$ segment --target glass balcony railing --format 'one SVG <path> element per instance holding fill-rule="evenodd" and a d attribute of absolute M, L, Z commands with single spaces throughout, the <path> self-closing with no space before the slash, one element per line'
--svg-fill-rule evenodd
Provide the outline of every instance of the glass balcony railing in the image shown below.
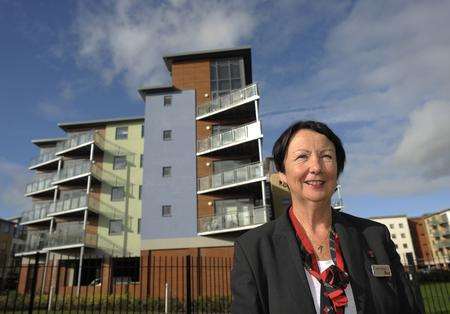
<path fill-rule="evenodd" d="M 49 188 L 53 187 L 52 182 L 54 181 L 56 173 L 52 173 L 47 175 L 42 175 L 38 177 L 36 177 L 34 181 L 26 185 L 26 188 L 25 193 L 28 194 L 34 193 L 45 190 Z"/>
<path fill-rule="evenodd" d="M 64 151 L 81 146 L 81 145 L 93 142 L 95 143 L 101 148 L 103 147 L 104 139 L 98 132 L 99 131 L 88 131 L 90 132 L 85 132 L 72 135 L 68 139 L 57 144 L 56 148 L 57 154 L 59 154 Z"/>
<path fill-rule="evenodd" d="M 57 247 L 65 246 L 80 245 L 84 245 L 92 247 L 97 247 L 97 234 L 87 232 L 82 229 L 82 223 L 76 229 L 71 227 L 65 229 L 65 227 L 57 228 L 54 232 L 49 235 L 48 245 L 47 245 L 49 249 Z"/>
<path fill-rule="evenodd" d="M 198 190 L 199 192 L 211 189 L 215 189 L 225 187 L 231 185 L 242 183 L 255 179 L 264 177 L 263 164 L 259 162 L 247 165 L 231 170 L 219 173 L 204 177 L 198 178 Z"/>
<path fill-rule="evenodd" d="M 434 217 L 433 217 L 428 221 L 430 225 L 435 226 L 439 224 L 440 222 L 438 218 Z"/>
<path fill-rule="evenodd" d="M 258 96 L 258 91 L 257 84 L 255 83 L 238 90 L 233 91 L 228 94 L 219 97 L 211 101 L 201 105 L 197 106 L 197 117 L 209 114 L 214 113 L 221 110 L 232 107 L 241 103 L 245 103 L 249 101 L 253 97 Z"/>
<path fill-rule="evenodd" d="M 54 160 L 58 157 L 54 154 L 56 153 L 56 149 L 55 149 L 39 155 L 33 158 L 30 162 L 29 167 L 34 167 L 40 164 L 42 164 L 52 160 Z"/>
<path fill-rule="evenodd" d="M 76 176 L 91 172 L 91 167 L 92 169 L 93 163 L 89 160 L 80 160 L 71 164 L 64 165 L 64 167 L 60 170 L 58 174 L 55 178 L 55 181 L 60 181 L 68 179 L 72 177 L 76 177 Z"/>
<path fill-rule="evenodd" d="M 95 198 L 89 195 L 84 192 L 79 193 L 81 194 L 71 196 L 71 197 L 61 199 L 57 201 L 54 212 L 57 213 L 62 213 L 66 211 L 70 211 L 76 209 L 84 208 L 88 208 L 92 210 L 98 210 L 98 200 Z"/>
<path fill-rule="evenodd" d="M 28 252 L 39 251 L 43 249 L 47 246 L 48 240 L 48 231 L 43 232 L 41 231 L 38 232 L 34 231 L 28 231 L 27 237 L 25 243 L 18 248 L 17 247 L 17 252 L 20 253 L 24 253 Z"/>
<path fill-rule="evenodd" d="M 244 227 L 249 227 L 258 225 L 266 223 L 268 221 L 267 208 L 263 206 L 259 207 L 256 207 L 250 210 L 241 211 L 237 212 L 211 216 L 198 218 L 198 233 L 205 233 L 207 232 L 218 233 L 222 231 L 225 232 L 230 229 L 234 229 Z"/>
<path fill-rule="evenodd" d="M 52 201 L 49 201 L 45 202 L 40 202 L 34 203 L 31 210 L 26 211 L 22 212 L 22 218 L 21 223 L 38 220 L 40 219 L 47 218 L 48 214 L 53 212 L 54 210 L 54 202 Z"/>
<path fill-rule="evenodd" d="M 442 240 L 437 242 L 436 247 L 439 248 L 449 248 L 450 246 L 450 240 L 446 239 L 448 240 Z"/>
<path fill-rule="evenodd" d="M 261 136 L 261 130 L 259 122 L 254 122 L 249 124 L 232 129 L 228 131 L 213 135 L 207 138 L 203 139 L 197 141 L 197 153 L 202 153 L 207 151 L 214 150 L 218 149 L 249 140 L 257 138 Z"/>

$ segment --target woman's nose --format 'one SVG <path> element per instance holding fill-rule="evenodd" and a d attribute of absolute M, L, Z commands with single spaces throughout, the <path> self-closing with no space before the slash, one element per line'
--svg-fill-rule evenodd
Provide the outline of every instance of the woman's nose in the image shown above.
<path fill-rule="evenodd" d="M 320 160 L 317 156 L 313 156 L 310 160 L 311 162 L 309 170 L 312 173 L 317 174 L 321 172 L 321 167 Z"/>

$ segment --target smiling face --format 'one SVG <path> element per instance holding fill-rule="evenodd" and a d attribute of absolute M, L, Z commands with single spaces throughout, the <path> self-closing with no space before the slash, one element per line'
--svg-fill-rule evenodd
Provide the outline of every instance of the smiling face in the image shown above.
<path fill-rule="evenodd" d="M 328 206 L 331 202 L 331 197 L 335 190 L 337 183 L 337 165 L 335 148 L 332 142 L 324 135 L 308 129 L 301 129 L 292 138 L 285 155 L 284 161 L 285 173 L 279 173 L 281 181 L 288 184 L 293 201 L 297 201 L 302 203 L 307 202 L 322 203 Z"/>

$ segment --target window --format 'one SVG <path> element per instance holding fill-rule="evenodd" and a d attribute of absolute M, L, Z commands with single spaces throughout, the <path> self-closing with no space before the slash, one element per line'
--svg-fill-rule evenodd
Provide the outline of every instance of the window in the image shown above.
<path fill-rule="evenodd" d="M 144 138 L 145 130 L 145 126 L 143 123 L 141 126 L 141 138 Z"/>
<path fill-rule="evenodd" d="M 172 104 L 172 96 L 170 95 L 166 95 L 168 96 L 164 96 L 164 106 L 171 106 Z"/>
<path fill-rule="evenodd" d="M 144 155 L 142 153 L 140 156 L 140 168 L 143 168 Z"/>
<path fill-rule="evenodd" d="M 211 62 L 210 71 L 211 88 L 212 98 L 215 99 L 222 95 L 227 94 L 231 91 L 244 87 L 245 82 L 244 75 L 244 66 L 242 58 L 234 58 L 230 59 L 224 59 L 216 60 Z"/>
<path fill-rule="evenodd" d="M 389 224 L 389 228 L 391 229 L 394 229 L 394 224 Z"/>
<path fill-rule="evenodd" d="M 162 216 L 165 217 L 170 217 L 171 215 L 171 205 L 162 205 Z"/>
<path fill-rule="evenodd" d="M 137 225 L 137 234 L 140 234 L 141 230 L 141 218 L 138 218 Z"/>
<path fill-rule="evenodd" d="M 165 177 L 170 177 L 171 175 L 171 166 L 166 166 L 162 168 L 162 176 Z"/>
<path fill-rule="evenodd" d="M 139 199 L 142 199 L 142 185 L 139 185 Z"/>
<path fill-rule="evenodd" d="M 118 140 L 127 139 L 128 137 L 128 127 L 117 127 L 116 130 L 115 139 Z"/>
<path fill-rule="evenodd" d="M 406 248 L 404 249 L 408 248 L 408 247 L 406 243 L 404 243 L 403 246 L 403 248 Z"/>
<path fill-rule="evenodd" d="M 399 223 L 399 228 L 403 228 L 403 223 Z"/>
<path fill-rule="evenodd" d="M 114 158 L 113 169 L 116 170 L 125 169 L 127 163 L 126 156 L 114 156 Z"/>
<path fill-rule="evenodd" d="M 122 234 L 123 228 L 122 220 L 110 220 L 109 223 L 109 235 L 117 235 Z"/>
<path fill-rule="evenodd" d="M 172 130 L 163 130 L 163 139 L 164 141 L 168 141 L 172 140 Z"/>
<path fill-rule="evenodd" d="M 406 238 L 406 235 L 403 233 L 401 233 L 401 238 Z"/>
<path fill-rule="evenodd" d="M 396 239 L 396 234 L 393 234 L 391 235 L 392 239 Z"/>
<path fill-rule="evenodd" d="M 118 187 L 112 187 L 111 190 L 111 201 L 123 201 L 125 196 L 124 187 L 122 186 Z"/>

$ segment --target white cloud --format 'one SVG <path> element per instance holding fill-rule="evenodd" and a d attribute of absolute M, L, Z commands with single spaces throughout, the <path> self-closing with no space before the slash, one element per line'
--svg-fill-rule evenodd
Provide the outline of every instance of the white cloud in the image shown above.
<path fill-rule="evenodd" d="M 36 115 L 44 118 L 50 121 L 59 121 L 67 119 L 73 120 L 80 115 L 73 106 L 69 103 L 68 103 L 60 97 L 59 100 L 57 99 L 54 101 L 44 100 L 37 103 L 36 110 Z"/>
<path fill-rule="evenodd" d="M 445 117 L 449 116 L 447 107 L 450 101 L 450 38 L 444 30 L 450 26 L 450 3 L 433 1 L 422 2 L 412 1 L 370 1 L 363 0 L 355 3 L 350 13 L 328 32 L 324 45 L 324 54 L 313 74 L 305 79 L 300 79 L 276 90 L 268 91 L 268 97 L 262 100 L 263 105 L 268 100 L 279 114 L 263 119 L 265 134 L 270 132 L 279 133 L 285 126 L 287 121 L 312 117 L 326 122 L 343 133 L 348 155 L 348 163 L 343 178 L 346 194 L 406 195 L 416 193 L 424 193 L 449 186 L 449 140 L 450 134 Z"/>
<path fill-rule="evenodd" d="M 100 4 L 79 6 L 77 17 L 74 29 L 78 39 L 78 59 L 81 64 L 86 65 L 99 72 L 107 84 L 117 79 L 122 80 L 132 95 L 136 95 L 136 89 L 143 85 L 167 83 L 167 72 L 163 67 L 162 56 L 171 53 L 184 51 L 228 47 L 240 44 L 251 35 L 256 24 L 255 15 L 250 12 L 252 8 L 251 4 L 243 5 L 236 1 L 172 1 L 164 4 L 145 1 L 104 1 Z"/>
<path fill-rule="evenodd" d="M 349 161 L 343 178 L 346 194 L 371 193 L 401 195 L 424 192 L 448 186 L 448 178 L 442 168 L 447 159 L 435 159 L 435 164 L 423 164 L 423 159 L 416 156 L 407 162 L 405 158 L 411 149 L 419 144 L 410 126 L 423 130 L 424 121 L 414 116 L 424 114 L 435 115 L 433 108 L 437 98 L 448 105 L 450 99 L 450 38 L 444 30 L 450 26 L 450 2 L 378 1 L 337 2 L 331 6 L 328 1 L 296 1 L 286 0 L 275 2 L 250 0 L 245 2 L 232 1 L 194 1 L 174 0 L 167 2 L 123 1 L 107 1 L 79 4 L 74 30 L 77 40 L 77 57 L 80 64 L 94 70 L 108 83 L 115 81 L 123 82 L 130 94 L 136 97 L 136 90 L 139 86 L 166 83 L 169 79 L 160 56 L 175 52 L 227 47 L 253 42 L 254 68 L 259 70 L 260 76 L 255 79 L 262 81 L 262 109 L 266 152 L 270 150 L 270 142 L 289 122 L 302 118 L 311 118 L 325 121 L 343 134 Z M 428 186 L 418 183 L 425 178 Z M 297 52 L 301 55 L 288 58 Z M 301 47 L 305 43 L 312 47 Z"/>
<path fill-rule="evenodd" d="M 30 203 L 28 199 L 24 197 L 25 186 L 30 181 L 30 177 L 27 175 L 28 171 L 24 166 L 11 162 L 0 159 L 0 203 L 7 208 L 2 208 L 2 216 L 7 215 L 13 215 L 20 214 L 21 211 L 27 209 Z"/>
<path fill-rule="evenodd" d="M 409 124 L 397 149 L 394 156 L 397 165 L 404 168 L 408 171 L 422 175 L 428 178 L 437 178 L 450 176 L 450 125 L 449 121 L 450 113 L 450 102 L 434 101 L 430 101 L 421 108 L 411 113 Z"/>

